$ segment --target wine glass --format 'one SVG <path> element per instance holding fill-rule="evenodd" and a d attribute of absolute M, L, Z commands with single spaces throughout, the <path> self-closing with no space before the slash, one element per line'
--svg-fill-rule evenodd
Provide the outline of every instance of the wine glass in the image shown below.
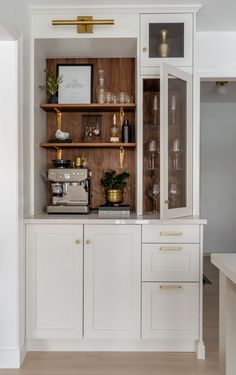
<path fill-rule="evenodd" d="M 180 140 L 177 138 L 176 138 L 173 143 L 173 149 L 172 147 L 173 157 L 173 169 L 178 170 L 182 169 L 181 168 L 180 161 L 180 157 L 182 150 L 181 143 L 180 145 Z"/>
<path fill-rule="evenodd" d="M 149 168 L 153 170 L 155 169 L 155 163 L 156 165 L 155 159 L 155 155 L 159 152 L 159 148 L 156 140 L 154 139 L 153 139 L 149 142 L 148 146 L 149 160 Z"/>
<path fill-rule="evenodd" d="M 158 201 L 159 197 L 160 189 L 158 184 L 153 184 L 152 188 L 150 189 L 148 194 L 151 199 L 152 199 L 153 203 L 153 213 L 156 214 L 158 213 Z"/>
<path fill-rule="evenodd" d="M 173 182 L 170 186 L 170 190 L 169 191 L 170 193 L 171 207 L 174 208 L 176 207 L 177 189 L 177 185 L 174 183 Z"/>

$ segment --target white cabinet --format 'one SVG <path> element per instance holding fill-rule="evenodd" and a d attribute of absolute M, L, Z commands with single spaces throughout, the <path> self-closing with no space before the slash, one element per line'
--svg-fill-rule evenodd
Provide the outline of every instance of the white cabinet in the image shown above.
<path fill-rule="evenodd" d="M 26 335 L 28 339 L 39 338 L 78 338 L 82 337 L 82 298 L 83 294 L 82 290 L 83 280 L 83 225 L 63 225 L 37 224 L 37 225 L 27 225 L 26 239 L 27 247 L 26 251 L 27 267 L 27 275 L 26 279 L 27 291 L 27 314 L 26 319 L 27 331 Z"/>
<path fill-rule="evenodd" d="M 141 30 L 140 34 L 141 40 L 141 67 L 147 67 L 158 66 L 162 62 L 167 62 L 175 66 L 192 66 L 193 44 L 193 14 L 141 14 Z"/>
<path fill-rule="evenodd" d="M 187 341 L 191 341 L 194 348 L 196 339 L 202 344 L 202 339 L 199 328 L 201 324 L 201 306 L 200 299 L 202 283 L 200 279 L 201 275 L 201 256 L 200 229 L 198 225 L 175 225 L 171 224 L 161 225 L 150 225 L 143 225 L 142 234 L 142 339 L 175 340 L 182 344 Z"/>
<path fill-rule="evenodd" d="M 143 283 L 142 290 L 142 338 L 157 339 L 163 339 L 184 340 L 189 339 L 193 340 L 198 339 L 198 335 L 199 319 L 198 315 L 199 297 L 199 285 L 196 283 L 151 283 Z"/>
<path fill-rule="evenodd" d="M 140 338 L 140 315 L 141 293 L 141 225 L 85 225 L 84 230 L 84 329 L 84 338 Z"/>

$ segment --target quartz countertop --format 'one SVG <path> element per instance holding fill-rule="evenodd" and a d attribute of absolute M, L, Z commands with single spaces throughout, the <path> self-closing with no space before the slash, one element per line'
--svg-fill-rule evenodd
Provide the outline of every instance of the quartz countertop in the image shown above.
<path fill-rule="evenodd" d="M 211 261 L 221 272 L 225 274 L 225 276 L 231 280 L 232 282 L 236 284 L 236 253 L 212 253 L 211 256 Z"/>
<path fill-rule="evenodd" d="M 202 219 L 197 216 L 193 216 L 183 217 L 175 219 L 161 220 L 154 215 L 150 213 L 150 214 L 140 216 L 132 212 L 129 217 L 125 216 L 118 216 L 109 214 L 107 215 L 98 215 L 98 213 L 82 214 L 53 214 L 41 213 L 43 214 L 34 215 L 26 217 L 24 221 L 26 225 L 27 224 L 45 224 L 43 223 L 52 224 L 56 223 L 65 224 L 129 224 L 177 224 L 182 225 L 205 224 L 208 222 L 204 219 Z"/>

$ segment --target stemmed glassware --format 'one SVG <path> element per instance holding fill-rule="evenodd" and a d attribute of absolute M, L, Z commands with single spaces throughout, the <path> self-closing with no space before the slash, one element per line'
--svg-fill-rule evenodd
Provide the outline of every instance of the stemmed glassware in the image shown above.
<path fill-rule="evenodd" d="M 153 184 L 152 188 L 150 190 L 149 188 L 148 194 L 151 199 L 152 199 L 153 203 L 153 214 L 157 214 L 158 212 L 158 203 L 160 191 L 159 185 L 157 184 Z"/>
<path fill-rule="evenodd" d="M 169 194 L 170 193 L 171 208 L 176 208 L 177 191 L 177 185 L 174 183 L 173 182 L 170 186 Z"/>
<path fill-rule="evenodd" d="M 155 169 L 156 165 L 156 154 L 160 153 L 159 152 L 159 148 L 156 139 L 155 141 L 154 139 L 150 141 L 148 145 L 149 161 L 149 168 L 153 170 Z"/>
<path fill-rule="evenodd" d="M 173 150 L 173 169 L 178 170 L 182 169 L 181 168 L 180 161 L 180 157 L 182 150 L 182 148 L 179 139 L 175 139 L 173 143 L 173 147 L 172 152 Z"/>

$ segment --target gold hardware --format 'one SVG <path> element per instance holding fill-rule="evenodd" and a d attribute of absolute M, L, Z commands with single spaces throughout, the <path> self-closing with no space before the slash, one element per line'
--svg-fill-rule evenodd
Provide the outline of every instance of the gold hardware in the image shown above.
<path fill-rule="evenodd" d="M 183 289 L 183 287 L 179 285 L 161 285 L 160 288 L 160 290 L 167 291 L 179 291 Z"/>
<path fill-rule="evenodd" d="M 182 232 L 160 232 L 160 236 L 181 236 L 182 234 Z"/>
<path fill-rule="evenodd" d="M 62 149 L 61 148 L 57 148 L 56 146 L 56 160 L 61 160 L 62 158 Z"/>
<path fill-rule="evenodd" d="M 86 240 L 86 244 L 89 245 L 91 244 L 91 241 L 90 240 Z"/>
<path fill-rule="evenodd" d="M 147 52 L 147 48 L 145 47 L 143 47 L 142 51 L 145 52 Z"/>
<path fill-rule="evenodd" d="M 124 165 L 124 159 L 125 151 L 123 147 L 120 147 L 120 168 L 122 169 Z"/>
<path fill-rule="evenodd" d="M 78 238 L 75 242 L 78 246 L 81 242 Z"/>
<path fill-rule="evenodd" d="M 76 25 L 77 27 L 77 32 L 80 33 L 93 33 L 93 25 L 114 25 L 114 20 L 94 20 L 92 16 L 79 16 L 78 15 L 77 20 L 52 20 L 52 25 Z"/>
<path fill-rule="evenodd" d="M 56 108 L 53 109 L 56 111 L 57 121 L 57 129 L 60 130 L 61 130 L 62 115 L 62 112 L 60 111 Z"/>
<path fill-rule="evenodd" d="M 169 200 L 165 200 L 165 203 L 168 204 L 171 202 Z"/>
<path fill-rule="evenodd" d="M 182 247 L 160 247 L 160 251 L 178 251 L 182 250 Z"/>

